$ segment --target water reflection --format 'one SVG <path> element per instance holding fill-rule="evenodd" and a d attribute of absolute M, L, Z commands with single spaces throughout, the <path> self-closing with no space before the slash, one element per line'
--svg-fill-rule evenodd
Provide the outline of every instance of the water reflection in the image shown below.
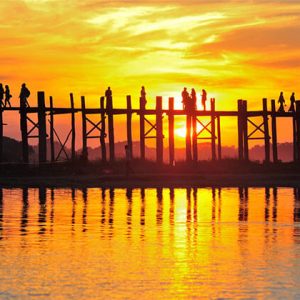
<path fill-rule="evenodd" d="M 243 188 L 125 189 L 100 188 L 62 189 L 24 189 L 0 189 L 0 242 L 3 268 L 0 269 L 0 278 L 7 276 L 4 272 L 5 266 L 11 270 L 13 279 L 22 274 L 13 288 L 21 298 L 22 288 L 26 283 L 39 282 L 45 291 L 54 298 L 70 286 L 81 290 L 81 298 L 87 298 L 83 291 L 89 290 L 95 296 L 109 297 L 112 290 L 120 290 L 120 298 L 133 298 L 133 294 L 125 294 L 131 287 L 134 293 L 144 286 L 151 295 L 143 290 L 142 298 L 159 298 L 161 293 L 168 298 L 196 298 L 200 295 L 207 295 L 207 298 L 234 298 L 244 294 L 246 298 L 263 298 L 261 292 L 268 288 L 269 292 L 276 282 L 290 289 L 293 282 L 298 282 L 297 259 L 300 255 L 300 190 L 296 188 Z M 39 278 L 41 256 L 48 258 L 43 260 L 50 278 L 55 278 L 53 286 L 44 284 L 45 276 Z M 1 290 L 9 290 L 12 279 L 0 283 Z M 70 296 L 73 292 L 67 291 L 66 295 Z M 55 290 L 60 284 L 62 289 Z"/>
<path fill-rule="evenodd" d="M 173 228 L 185 215 L 185 222 L 187 225 L 187 234 L 191 234 L 191 227 L 193 223 L 194 232 L 197 229 L 198 220 L 210 216 L 206 221 L 211 222 L 213 232 L 217 223 L 223 221 L 228 217 L 225 215 L 235 211 L 235 206 L 222 208 L 222 202 L 228 201 L 227 196 L 222 196 L 222 189 L 211 188 L 211 197 L 206 189 L 205 196 L 200 189 L 194 188 L 189 188 L 185 189 L 185 194 L 186 202 L 179 201 L 175 202 L 176 196 L 182 198 L 184 190 L 168 189 L 158 188 L 154 190 L 140 189 L 125 189 L 127 234 L 129 238 L 133 230 L 134 206 L 139 210 L 139 225 L 142 227 L 146 226 L 148 218 L 152 217 L 151 213 L 153 206 L 153 202 L 149 207 L 145 204 L 155 198 L 156 204 L 155 222 L 158 227 L 162 227 L 165 223 L 164 218 L 168 219 L 168 227 Z M 256 199 L 255 193 L 249 197 L 249 188 L 238 188 L 237 193 L 238 202 L 237 218 L 229 221 L 249 222 L 249 215 L 259 215 L 258 209 L 263 208 L 263 219 L 256 221 L 263 221 L 267 224 L 271 222 L 275 224 L 278 220 L 278 212 L 281 220 L 283 219 L 288 222 L 300 222 L 300 188 L 293 188 L 291 197 L 288 198 L 291 204 L 289 206 L 285 197 L 285 203 L 288 208 L 292 204 L 292 211 L 290 215 L 286 211 L 278 211 L 278 188 L 268 188 L 264 188 L 264 199 Z M 98 212 L 93 210 L 96 204 L 94 202 L 96 193 L 100 203 L 99 218 L 102 232 L 109 227 L 111 236 L 113 233 L 115 217 L 120 218 L 121 207 L 120 202 L 122 197 L 119 193 L 116 200 L 116 189 L 93 189 L 93 193 L 89 196 L 89 190 L 85 188 L 81 189 L 82 201 L 82 218 L 81 222 L 83 232 L 87 231 L 89 227 L 88 215 L 88 205 L 91 200 L 92 202 L 90 213 L 95 214 Z M 57 210 L 55 201 L 58 190 L 52 189 L 38 188 L 38 202 L 39 204 L 37 213 L 38 227 L 38 234 L 43 235 L 46 233 L 48 228 L 50 233 L 53 234 L 56 220 L 55 215 Z M 29 214 L 29 210 L 31 198 L 28 188 L 21 189 L 22 200 L 20 210 L 20 235 L 27 235 L 28 231 L 29 221 L 33 216 Z M 76 214 L 78 199 L 78 194 L 76 189 L 72 188 L 70 192 L 71 216 L 71 231 L 76 231 Z M 3 189 L 0 189 L 0 238 L 3 239 L 4 221 L 4 214 L 6 199 L 6 194 Z M 50 198 L 49 204 L 47 201 L 47 193 L 49 192 Z M 293 216 L 292 220 L 287 219 L 289 215 Z M 185 207 L 185 213 L 183 213 L 182 207 Z M 49 215 L 46 207 L 49 206 Z M 66 208 L 68 203 L 63 203 Z M 34 213 L 34 206 L 31 212 Z M 68 201 L 67 197 L 63 200 Z M 165 213 L 164 206 L 167 209 Z M 148 212 L 146 208 L 150 208 Z"/>

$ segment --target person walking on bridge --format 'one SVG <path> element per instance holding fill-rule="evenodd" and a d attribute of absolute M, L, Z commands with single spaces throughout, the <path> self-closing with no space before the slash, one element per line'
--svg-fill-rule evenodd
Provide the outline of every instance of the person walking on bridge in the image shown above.
<path fill-rule="evenodd" d="M 112 91 L 110 87 L 109 86 L 105 93 L 106 99 L 108 100 L 112 100 Z"/>
<path fill-rule="evenodd" d="M 192 88 L 191 92 L 192 106 L 194 110 L 197 110 L 197 97 L 196 92 L 194 88 Z"/>
<path fill-rule="evenodd" d="M 146 87 L 142 86 L 140 96 L 140 100 L 143 107 L 145 107 L 147 102 L 146 97 L 146 93 L 145 88 Z"/>
<path fill-rule="evenodd" d="M 30 92 L 28 88 L 27 88 L 25 83 L 23 83 L 21 87 L 20 96 L 19 94 L 20 102 L 20 108 L 23 108 L 30 107 L 28 101 L 28 97 L 30 96 Z"/>
<path fill-rule="evenodd" d="M 0 107 L 4 107 L 4 101 L 3 103 L 4 95 L 4 91 L 2 83 L 0 83 Z"/>
<path fill-rule="evenodd" d="M 281 92 L 279 97 L 278 102 L 280 105 L 279 110 L 278 108 L 278 112 L 285 112 L 284 108 L 285 100 L 283 94 L 283 92 Z"/>
<path fill-rule="evenodd" d="M 290 98 L 290 107 L 288 111 L 291 112 L 295 112 L 295 100 L 296 102 L 295 97 L 295 93 L 293 92 Z"/>
<path fill-rule="evenodd" d="M 182 98 L 183 110 L 186 110 L 187 109 L 189 94 L 186 87 L 185 86 L 181 94 L 182 96 Z"/>
<path fill-rule="evenodd" d="M 207 97 L 207 93 L 205 89 L 202 89 L 202 105 L 205 112 L 206 110 L 206 105 Z"/>
<path fill-rule="evenodd" d="M 5 98 L 4 107 L 8 107 L 7 106 L 11 107 L 10 98 L 11 100 L 12 96 L 10 93 L 10 90 L 8 85 L 5 85 Z"/>

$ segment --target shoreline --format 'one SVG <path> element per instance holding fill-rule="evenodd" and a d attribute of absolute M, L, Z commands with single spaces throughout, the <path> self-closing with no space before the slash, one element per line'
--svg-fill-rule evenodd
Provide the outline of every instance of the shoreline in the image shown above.
<path fill-rule="evenodd" d="M 179 175 L 177 174 L 134 174 L 127 177 L 124 175 L 102 175 L 94 176 L 90 175 L 52 176 L 32 176 L 28 177 L 16 176 L 0 177 L 0 188 L 36 188 L 40 187 L 53 188 L 62 188 L 66 187 L 75 188 L 154 188 L 172 188 L 201 187 L 300 187 L 300 175 L 296 174 L 284 174 L 280 175 L 268 174 L 210 174 L 206 175 L 186 174 Z"/>

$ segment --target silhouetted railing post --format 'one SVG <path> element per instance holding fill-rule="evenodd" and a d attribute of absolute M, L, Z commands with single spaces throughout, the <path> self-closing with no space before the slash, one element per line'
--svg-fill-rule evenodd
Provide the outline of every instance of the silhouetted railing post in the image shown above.
<path fill-rule="evenodd" d="M 222 158 L 222 151 L 221 136 L 221 123 L 220 116 L 218 116 L 217 119 L 217 129 L 218 145 L 218 160 L 221 160 Z"/>
<path fill-rule="evenodd" d="M 295 113 L 293 116 L 292 122 L 293 120 L 293 161 L 296 162 L 297 160 L 297 119 Z"/>
<path fill-rule="evenodd" d="M 213 98 L 210 100 L 211 104 L 211 142 L 212 160 L 215 161 L 216 159 L 216 142 L 215 125 L 215 102 Z"/>
<path fill-rule="evenodd" d="M 271 113 L 272 131 L 272 148 L 273 158 L 273 162 L 276 163 L 278 162 L 277 142 L 277 129 L 276 114 L 276 110 L 275 101 L 273 98 L 271 101 Z"/>
<path fill-rule="evenodd" d="M 244 151 L 244 160 L 247 161 L 249 160 L 249 156 L 248 139 L 248 122 L 247 105 L 247 101 L 243 101 L 243 107 L 242 111 L 243 119 L 243 133 Z"/>
<path fill-rule="evenodd" d="M 106 162 L 107 160 L 106 151 L 106 147 L 105 140 L 106 134 L 105 129 L 106 131 L 105 114 L 105 98 L 102 96 L 100 99 L 101 118 L 101 131 L 100 136 L 101 152 L 101 156 L 102 162 Z"/>
<path fill-rule="evenodd" d="M 265 162 L 268 163 L 270 162 L 270 140 L 269 131 L 268 116 L 267 103 L 267 99 L 265 98 L 263 98 L 263 111 L 264 129 L 264 133 L 265 151 Z"/>
<path fill-rule="evenodd" d="M 156 97 L 156 162 L 162 164 L 163 162 L 163 125 L 162 106 L 162 97 Z"/>
<path fill-rule="evenodd" d="M 3 110 L 0 104 L 0 162 L 2 162 L 3 158 Z"/>
<path fill-rule="evenodd" d="M 87 161 L 88 159 L 87 142 L 87 132 L 86 115 L 85 98 L 84 96 L 81 96 L 81 100 L 82 116 L 82 160 Z"/>
<path fill-rule="evenodd" d="M 133 156 L 132 137 L 132 111 L 131 96 L 129 95 L 127 95 L 127 130 L 127 143 L 130 155 L 131 155 L 131 159 Z"/>
<path fill-rule="evenodd" d="M 54 140 L 54 120 L 53 103 L 53 99 L 51 95 L 50 98 L 50 156 L 51 162 L 53 162 L 55 161 L 55 157 Z"/>
<path fill-rule="evenodd" d="M 75 161 L 76 157 L 75 143 L 76 141 L 76 130 L 75 119 L 74 102 L 74 98 L 72 93 L 70 93 L 70 97 L 71 115 L 71 126 L 72 130 L 71 139 L 71 157 L 72 161 Z"/>
<path fill-rule="evenodd" d="M 140 156 L 141 160 L 145 160 L 145 102 L 143 98 L 140 98 Z"/>
<path fill-rule="evenodd" d="M 238 156 L 239 160 L 243 160 L 244 156 L 244 152 L 243 137 L 243 100 L 239 99 L 241 100 L 238 100 Z"/>
<path fill-rule="evenodd" d="M 197 139 L 198 141 L 197 132 L 197 121 L 196 108 L 193 109 L 192 120 L 192 139 L 193 157 L 193 161 L 196 162 L 198 161 L 198 146 Z"/>
<path fill-rule="evenodd" d="M 175 98 L 171 97 L 169 99 L 169 112 L 168 119 L 169 123 L 168 127 L 169 131 L 169 164 L 172 165 L 174 164 L 175 157 L 174 152 L 174 99 Z"/>
<path fill-rule="evenodd" d="M 41 163 L 46 162 L 47 158 L 47 147 L 46 140 L 47 142 L 46 124 L 45 103 L 45 93 L 39 90 L 38 95 L 38 121 L 39 141 L 39 162 Z"/>
<path fill-rule="evenodd" d="M 191 145 L 191 129 L 192 121 L 191 123 L 192 118 L 191 114 L 191 110 L 188 105 L 188 107 L 186 107 L 186 161 L 189 162 L 192 160 Z"/>
<path fill-rule="evenodd" d="M 296 102 L 296 134 L 297 140 L 296 138 L 297 144 L 297 161 L 300 161 L 300 102 L 298 99 Z"/>
<path fill-rule="evenodd" d="M 113 107 L 113 99 L 110 97 L 106 97 L 106 104 L 108 119 L 108 126 L 109 144 L 109 148 L 110 160 L 112 163 L 115 159 L 114 137 L 114 126 Z"/>

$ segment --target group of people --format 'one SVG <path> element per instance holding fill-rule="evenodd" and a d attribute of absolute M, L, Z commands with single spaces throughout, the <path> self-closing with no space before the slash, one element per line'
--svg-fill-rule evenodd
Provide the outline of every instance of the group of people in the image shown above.
<path fill-rule="evenodd" d="M 5 85 L 5 89 L 4 90 L 3 85 L 4 84 L 0 83 L 0 101 L 1 107 L 11 107 L 10 98 L 11 100 L 12 96 L 10 92 L 9 86 L 7 85 Z"/>
<path fill-rule="evenodd" d="M 196 92 L 194 88 L 193 87 L 190 94 L 189 94 L 186 87 L 185 86 L 181 94 L 182 95 L 182 99 L 183 109 L 186 110 L 196 110 L 197 108 L 197 96 Z M 206 108 L 207 94 L 206 90 L 202 89 L 201 101 L 204 111 L 206 111 Z"/>
<path fill-rule="evenodd" d="M 278 102 L 280 106 L 279 107 L 278 112 L 285 112 L 284 105 L 285 107 L 285 100 L 283 94 L 283 92 L 281 92 L 279 97 Z M 288 111 L 291 112 L 295 112 L 296 108 L 295 110 L 295 102 L 296 102 L 295 98 L 295 94 L 294 91 L 290 97 L 290 106 Z"/>
<path fill-rule="evenodd" d="M 11 103 L 10 100 L 12 97 L 9 86 L 7 85 L 5 85 L 5 89 L 4 90 L 3 85 L 4 84 L 0 83 L 0 104 L 2 108 L 9 107 L 11 107 Z M 28 98 L 30 96 L 30 92 L 25 83 L 23 83 L 21 87 L 20 96 L 19 94 L 20 102 L 20 107 L 24 108 L 25 107 L 29 107 Z"/>

